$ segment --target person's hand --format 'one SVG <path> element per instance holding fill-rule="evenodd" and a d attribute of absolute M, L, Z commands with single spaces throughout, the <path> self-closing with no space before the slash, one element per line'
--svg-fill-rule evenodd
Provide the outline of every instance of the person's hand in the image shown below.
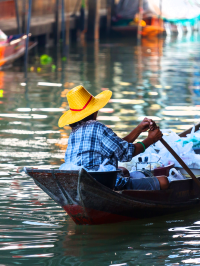
<path fill-rule="evenodd" d="M 163 135 L 158 126 L 156 129 L 152 130 L 151 129 L 148 133 L 148 138 L 152 143 L 152 144 L 156 142 L 161 139 Z"/>
<path fill-rule="evenodd" d="M 144 118 L 144 119 L 137 127 L 140 133 L 143 132 L 147 131 L 148 129 L 153 130 L 156 128 L 156 124 L 153 120 L 146 118 Z"/>

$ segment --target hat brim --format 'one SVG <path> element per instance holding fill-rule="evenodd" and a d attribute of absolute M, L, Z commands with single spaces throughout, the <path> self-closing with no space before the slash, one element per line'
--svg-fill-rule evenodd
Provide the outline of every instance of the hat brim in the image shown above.
<path fill-rule="evenodd" d="M 87 106 L 84 110 L 80 111 L 73 111 L 69 110 L 64 113 L 60 118 L 58 122 L 58 126 L 61 127 L 65 126 L 66 125 L 72 124 L 79 121 L 92 114 L 104 107 L 108 102 L 110 99 L 112 95 L 112 92 L 108 90 L 102 92 L 93 98 L 93 99 Z"/>

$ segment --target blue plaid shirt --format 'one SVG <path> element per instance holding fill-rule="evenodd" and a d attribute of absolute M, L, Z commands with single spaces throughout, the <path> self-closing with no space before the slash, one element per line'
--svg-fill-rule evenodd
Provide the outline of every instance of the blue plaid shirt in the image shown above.
<path fill-rule="evenodd" d="M 71 163 L 75 164 L 79 166 L 83 166 L 89 170 L 98 170 L 100 163 L 101 165 L 106 158 L 110 160 L 106 163 L 117 167 L 117 161 L 126 162 L 132 159 L 135 147 L 132 143 L 128 143 L 128 142 L 120 138 L 109 128 L 97 121 L 91 120 L 80 125 L 73 129 L 68 140 L 68 145 L 65 156 L 65 162 L 70 164 Z"/>

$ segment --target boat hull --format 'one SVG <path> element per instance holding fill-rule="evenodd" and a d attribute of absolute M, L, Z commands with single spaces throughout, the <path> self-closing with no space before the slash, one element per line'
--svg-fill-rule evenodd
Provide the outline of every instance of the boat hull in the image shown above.
<path fill-rule="evenodd" d="M 0 46 L 0 69 L 3 69 L 5 66 L 10 64 L 18 58 L 22 56 L 25 52 L 26 40 L 26 35 L 24 35 L 19 38 L 14 40 L 9 43 L 3 44 L 5 45 Z M 33 48 L 33 47 L 37 45 L 37 42 L 29 42 L 28 50 L 29 48 L 29 50 Z"/>
<path fill-rule="evenodd" d="M 200 192 L 194 181 L 191 179 L 174 181 L 170 183 L 169 189 L 157 191 L 147 191 L 127 190 L 116 192 L 106 187 L 98 182 L 87 172 L 83 168 L 80 172 L 76 171 L 46 170 L 26 169 L 27 173 L 34 179 L 35 183 L 55 201 L 65 210 L 75 223 L 80 225 L 87 224 L 92 225 L 119 222 L 163 215 L 177 212 L 198 206 L 199 206 L 200 202 L 199 198 Z"/>

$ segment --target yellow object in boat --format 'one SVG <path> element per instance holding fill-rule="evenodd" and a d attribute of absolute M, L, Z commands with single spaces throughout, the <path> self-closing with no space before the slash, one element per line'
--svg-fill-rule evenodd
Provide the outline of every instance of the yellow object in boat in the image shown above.
<path fill-rule="evenodd" d="M 146 26 L 146 22 L 143 20 L 140 21 L 140 26 L 145 27 Z"/>
<path fill-rule="evenodd" d="M 141 24 L 139 25 L 143 27 L 146 26 L 146 22 L 143 20 L 141 20 L 139 24 Z M 136 22 L 137 21 L 132 21 L 128 24 L 132 26 L 133 25 L 138 25 L 138 21 Z"/>
<path fill-rule="evenodd" d="M 142 31 L 142 35 L 145 36 L 149 35 L 154 36 L 155 36 L 163 32 L 164 30 L 164 28 L 159 26 L 148 25 L 144 27 L 143 27 Z"/>

